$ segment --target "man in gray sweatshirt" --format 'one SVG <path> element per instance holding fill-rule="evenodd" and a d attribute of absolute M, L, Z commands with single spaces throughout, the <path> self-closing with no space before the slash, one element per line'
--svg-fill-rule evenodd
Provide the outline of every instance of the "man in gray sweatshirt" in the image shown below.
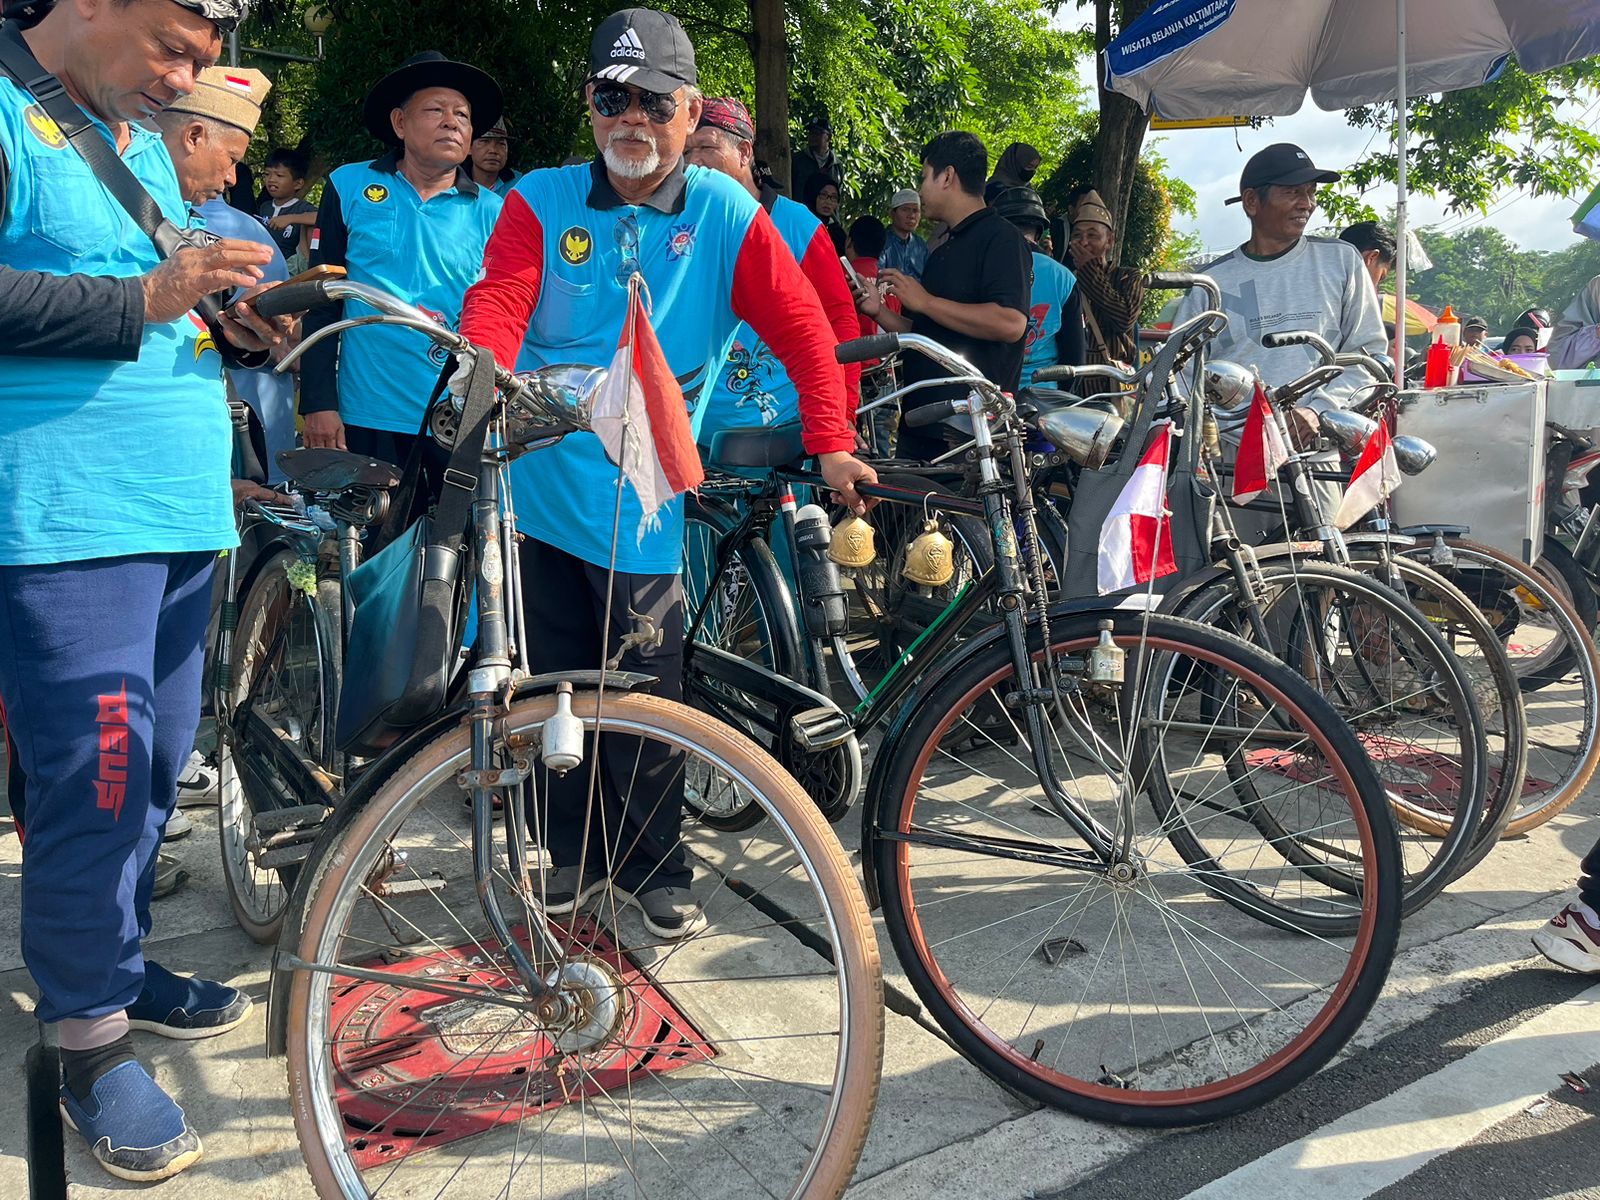
<path fill-rule="evenodd" d="M 1320 361 L 1314 351 L 1302 346 L 1267 349 L 1260 340 L 1266 333 L 1308 330 L 1319 334 L 1337 350 L 1383 354 L 1386 338 L 1375 292 L 1359 253 L 1349 244 L 1335 239 L 1305 236 L 1304 231 L 1315 210 L 1317 185 L 1338 180 L 1338 173 L 1317 168 L 1300 147 L 1280 142 L 1250 157 L 1241 175 L 1240 194 L 1227 202 L 1240 202 L 1252 226 L 1248 241 L 1203 268 L 1219 285 L 1229 325 L 1209 346 L 1209 356 L 1256 368 L 1269 388 L 1296 379 Z M 1371 381 L 1362 370 L 1353 369 L 1298 404 L 1289 414 L 1291 431 L 1301 445 L 1309 444 L 1318 429 L 1317 412 L 1344 405 L 1358 388 Z M 1207 302 L 1204 293 L 1190 291 L 1180 308 L 1175 325 L 1201 312 Z M 1337 503 L 1336 487 L 1317 488 L 1324 505 Z M 1239 531 L 1252 541 L 1253 523 L 1245 520 Z M 1275 510 L 1277 501 L 1261 498 Z"/>

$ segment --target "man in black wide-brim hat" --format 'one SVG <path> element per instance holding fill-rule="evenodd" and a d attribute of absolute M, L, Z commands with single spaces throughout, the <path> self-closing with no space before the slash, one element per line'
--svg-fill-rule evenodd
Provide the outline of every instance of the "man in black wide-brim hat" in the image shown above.
<path fill-rule="evenodd" d="M 474 182 L 464 164 L 474 137 L 488 131 L 500 119 L 504 101 L 497 82 L 480 69 L 428 50 L 412 57 L 373 86 L 362 109 L 365 127 L 390 149 L 381 158 L 337 167 L 325 186 L 310 249 L 310 263 L 345 266 L 351 280 L 371 284 L 419 306 L 454 328 L 466 289 L 480 274 L 484 248 L 501 208 L 501 197 Z M 324 342 L 306 355 L 301 377 L 301 406 L 308 446 L 347 449 L 398 464 L 405 462 L 442 363 L 442 354 L 409 331 L 385 325 L 351 329 L 338 342 Z M 307 334 L 341 319 L 343 306 L 327 306 L 306 316 Z"/>

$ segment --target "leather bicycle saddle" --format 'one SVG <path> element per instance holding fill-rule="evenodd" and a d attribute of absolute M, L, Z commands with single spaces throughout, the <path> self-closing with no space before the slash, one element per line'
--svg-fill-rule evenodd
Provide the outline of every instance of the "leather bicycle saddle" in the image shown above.
<path fill-rule="evenodd" d="M 790 424 L 775 427 L 755 427 L 723 430 L 714 434 L 711 442 L 708 463 L 715 466 L 754 468 L 790 466 L 805 456 L 800 425 Z"/>
<path fill-rule="evenodd" d="M 336 492 L 359 486 L 387 489 L 395 486 L 401 479 L 401 471 L 391 464 L 368 456 L 327 448 L 303 448 L 280 451 L 276 457 L 279 467 L 297 487 L 310 491 Z"/>

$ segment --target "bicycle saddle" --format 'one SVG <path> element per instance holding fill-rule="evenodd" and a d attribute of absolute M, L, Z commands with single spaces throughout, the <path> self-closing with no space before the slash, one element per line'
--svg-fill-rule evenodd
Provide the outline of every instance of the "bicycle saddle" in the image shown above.
<path fill-rule="evenodd" d="M 719 431 L 712 437 L 707 466 L 761 468 L 788 466 L 805 457 L 800 425 L 795 424 L 778 426 L 731 429 Z"/>
<path fill-rule="evenodd" d="M 279 466 L 295 486 L 311 491 L 336 492 L 359 486 L 387 489 L 395 486 L 400 481 L 401 473 L 398 468 L 384 461 L 348 452 L 325 448 L 303 448 L 281 451 L 276 457 Z"/>

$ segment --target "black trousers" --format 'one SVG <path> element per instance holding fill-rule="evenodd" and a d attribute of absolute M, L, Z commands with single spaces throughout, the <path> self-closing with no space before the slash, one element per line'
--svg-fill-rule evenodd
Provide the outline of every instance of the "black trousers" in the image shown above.
<path fill-rule="evenodd" d="M 563 777 L 541 771 L 544 795 L 530 795 L 529 827 L 540 832 L 556 868 L 576 866 L 584 852 L 586 815 L 588 832 L 585 872 L 603 872 L 629 891 L 665 886 L 688 887 L 692 874 L 681 839 L 685 757 L 656 742 L 608 733 L 600 742 L 597 806 L 588 814 L 593 740 L 587 743 L 584 763 Z M 520 557 L 530 668 L 536 673 L 600 668 L 643 616 L 665 635 L 659 648 L 628 647 L 619 668 L 658 677 L 653 694 L 681 702 L 684 628 L 681 576 L 617 573 L 611 581 L 610 627 L 601 638 L 607 591 L 607 570 L 549 545 L 530 540 L 523 543 Z"/>

